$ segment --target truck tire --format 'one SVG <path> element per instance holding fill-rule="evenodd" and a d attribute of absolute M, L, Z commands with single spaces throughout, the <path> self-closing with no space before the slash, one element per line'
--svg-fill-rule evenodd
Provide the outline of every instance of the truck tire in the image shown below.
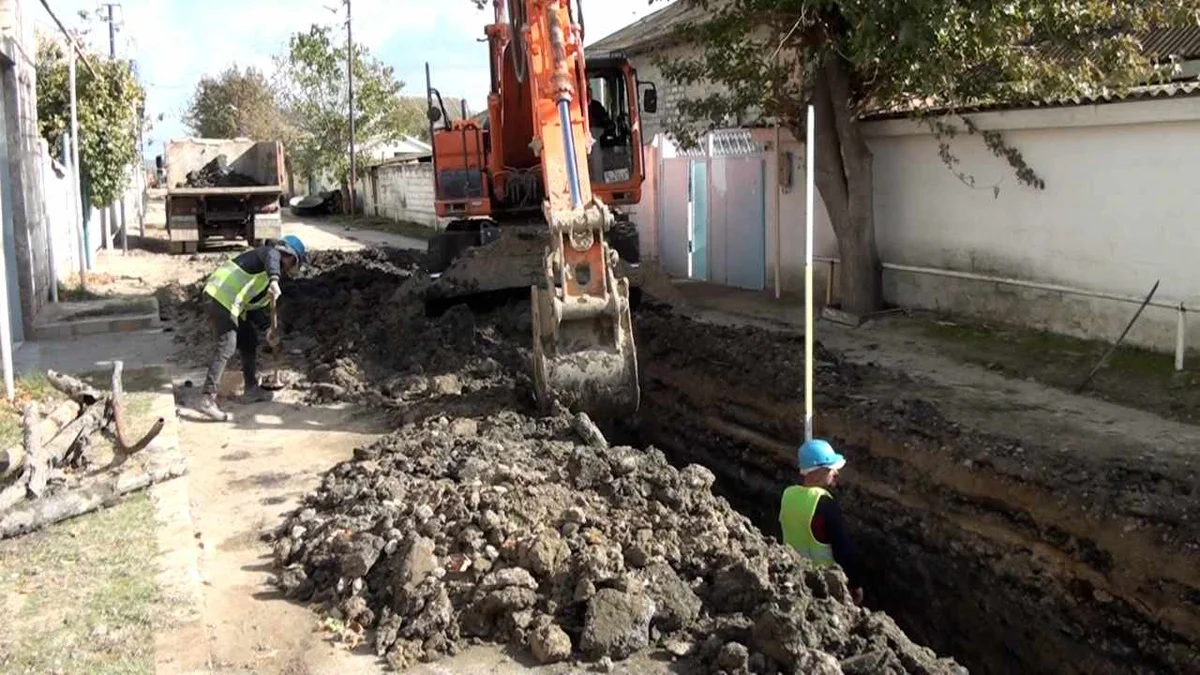
<path fill-rule="evenodd" d="M 618 221 L 612 225 L 606 236 L 609 247 L 616 251 L 621 259 L 632 264 L 640 264 L 640 240 L 636 224 L 629 221 Z"/>

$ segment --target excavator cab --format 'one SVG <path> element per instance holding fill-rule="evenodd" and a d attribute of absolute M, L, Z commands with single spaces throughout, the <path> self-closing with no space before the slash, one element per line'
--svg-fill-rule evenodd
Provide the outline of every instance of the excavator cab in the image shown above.
<path fill-rule="evenodd" d="M 656 98 L 652 83 L 640 83 L 627 59 L 617 55 L 583 60 L 581 14 L 566 0 L 495 0 L 496 22 L 485 28 L 490 50 L 492 83 L 486 115 L 451 119 L 426 69 L 437 216 L 446 220 L 446 227 L 429 242 L 429 270 L 434 281 L 425 297 L 437 306 L 521 288 L 532 300 L 532 366 L 536 397 L 544 407 L 556 401 L 571 409 L 613 419 L 637 410 L 641 398 L 631 316 L 630 268 L 638 263 L 636 226 L 609 207 L 638 204 L 645 175 L 637 92 L 647 87 L 644 106 L 652 112 Z"/>

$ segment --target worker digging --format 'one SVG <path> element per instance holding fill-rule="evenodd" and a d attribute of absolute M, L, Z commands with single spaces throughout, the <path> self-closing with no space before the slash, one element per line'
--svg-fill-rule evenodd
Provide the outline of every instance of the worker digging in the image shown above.
<path fill-rule="evenodd" d="M 856 603 L 861 604 L 863 599 L 862 572 L 849 536 L 841 510 L 829 490 L 835 484 L 838 472 L 846 465 L 846 459 L 824 440 L 815 439 L 803 443 L 798 452 L 798 463 L 803 479 L 802 485 L 788 487 L 783 493 L 779 516 L 783 542 L 820 567 L 828 567 L 836 563 L 845 571 Z"/>
<path fill-rule="evenodd" d="M 277 341 L 275 330 L 275 304 L 282 295 L 280 280 L 282 275 L 291 273 L 305 261 L 305 246 L 295 235 L 288 235 L 277 241 L 272 241 L 227 260 L 211 274 L 204 288 L 208 316 L 216 341 L 196 411 L 215 421 L 232 421 L 232 415 L 221 410 L 218 404 L 218 389 L 226 366 L 235 351 L 240 352 L 244 385 L 243 402 L 250 403 L 269 401 L 272 395 L 259 381 L 257 371 L 258 330 L 267 325 L 268 342 L 275 346 Z M 269 315 L 264 311 L 269 307 Z"/>

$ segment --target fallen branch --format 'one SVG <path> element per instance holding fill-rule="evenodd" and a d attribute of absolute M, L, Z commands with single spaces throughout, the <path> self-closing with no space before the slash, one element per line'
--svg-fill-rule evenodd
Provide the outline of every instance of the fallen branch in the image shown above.
<path fill-rule="evenodd" d="M 101 393 L 90 385 L 83 381 L 70 375 L 59 373 L 49 369 L 46 374 L 47 381 L 56 389 L 75 401 L 85 406 L 92 405 L 101 400 Z"/>
<path fill-rule="evenodd" d="M 83 414 L 64 427 L 47 443 L 41 444 L 39 439 L 36 448 L 26 447 L 24 453 L 23 470 L 14 483 L 0 491 L 0 513 L 29 496 L 40 497 L 49 478 L 51 468 L 61 465 L 65 456 L 78 438 L 92 434 L 102 426 L 105 406 L 95 405 L 86 409 Z M 27 432 L 26 439 L 30 438 Z"/>
<path fill-rule="evenodd" d="M 141 470 L 111 475 L 84 487 L 52 495 L 42 499 L 25 502 L 0 515 L 0 539 L 21 535 L 61 521 L 81 515 L 115 503 L 121 496 L 182 475 L 187 472 L 186 458 L 181 458 L 168 464 L 152 466 Z"/>
<path fill-rule="evenodd" d="M 155 422 L 147 433 L 136 443 L 130 444 L 127 439 L 124 421 L 122 401 L 123 386 L 122 382 L 123 362 L 118 360 L 114 362 L 112 381 L 112 391 L 110 402 L 118 449 L 126 457 L 143 449 L 161 432 L 166 420 L 160 416 Z M 118 465 L 124 461 L 124 457 L 114 458 L 113 465 Z"/>
<path fill-rule="evenodd" d="M 53 438 L 71 421 L 79 415 L 81 408 L 79 404 L 71 399 L 63 402 L 40 422 L 38 432 L 40 438 Z M 24 444 L 16 444 L 8 449 L 0 451 L 0 483 L 6 482 L 23 467 L 26 456 Z"/>
<path fill-rule="evenodd" d="M 26 455 L 29 459 L 27 490 L 28 494 L 39 499 L 45 491 L 52 465 L 46 454 L 38 436 L 37 411 L 37 402 L 28 402 L 23 407 L 23 443 Z"/>

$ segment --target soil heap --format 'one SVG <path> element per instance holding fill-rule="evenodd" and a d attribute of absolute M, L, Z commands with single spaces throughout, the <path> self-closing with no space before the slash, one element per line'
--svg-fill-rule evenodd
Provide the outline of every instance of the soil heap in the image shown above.
<path fill-rule="evenodd" d="M 374 629 L 374 650 L 398 668 L 457 652 L 472 637 L 530 649 L 539 662 L 620 660 L 646 648 L 662 648 L 689 660 L 694 672 L 761 673 L 950 673 L 961 669 L 910 641 L 887 616 L 853 606 L 841 571 L 818 571 L 793 552 L 767 538 L 711 491 L 714 474 L 695 464 L 677 471 L 660 451 L 608 446 L 587 417 L 562 412 L 539 419 L 511 410 L 480 417 L 432 418 L 408 425 L 334 468 L 280 529 L 274 546 L 281 587 L 294 599 L 323 603 L 326 611 L 358 630 Z"/>
<path fill-rule="evenodd" d="M 221 154 L 200 168 L 186 174 L 184 184 L 180 187 L 197 188 L 208 188 L 245 187 L 259 186 L 263 184 L 253 177 L 233 170 L 229 167 L 227 155 Z"/>

